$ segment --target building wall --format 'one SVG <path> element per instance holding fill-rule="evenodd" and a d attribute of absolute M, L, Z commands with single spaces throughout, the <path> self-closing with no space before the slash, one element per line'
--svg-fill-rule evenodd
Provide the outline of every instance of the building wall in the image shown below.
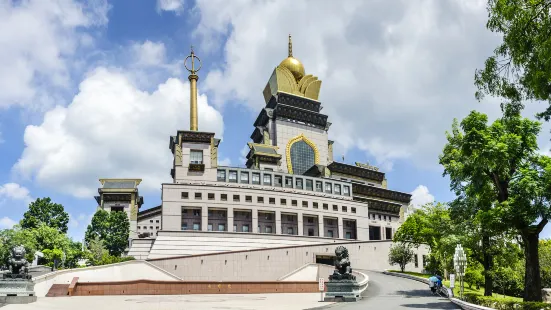
<path fill-rule="evenodd" d="M 286 154 L 287 145 L 290 140 L 302 134 L 316 145 L 319 155 L 319 165 L 327 165 L 328 159 L 328 133 L 323 129 L 316 128 L 302 124 L 281 120 L 275 120 L 276 136 L 276 144 L 279 148 L 279 152 L 282 156 L 281 163 L 281 168 L 284 172 L 288 172 Z"/>
<path fill-rule="evenodd" d="M 161 221 L 162 219 L 160 214 L 153 216 L 139 220 L 138 220 L 137 224 L 137 228 L 136 230 L 138 234 L 145 233 L 150 233 L 150 237 L 155 237 L 157 235 L 157 231 L 161 230 L 162 225 Z"/>
<path fill-rule="evenodd" d="M 211 149 L 210 144 L 200 143 L 182 143 L 182 165 L 174 166 L 175 172 L 175 178 L 174 182 L 178 182 L 184 180 L 196 180 L 200 181 L 203 180 L 216 181 L 216 168 L 212 167 L 211 158 Z M 191 150 L 203 150 L 203 164 L 205 165 L 205 169 L 203 172 L 189 171 L 190 157 Z"/>
<path fill-rule="evenodd" d="M 317 255 L 334 255 L 335 248 L 341 244 L 337 243 L 313 245 L 235 252 L 151 260 L 149 262 L 182 278 L 187 281 L 273 281 L 307 264 L 315 262 Z M 388 265 L 388 254 L 392 241 L 372 241 L 368 242 L 355 242 L 344 244 L 349 252 L 352 269 L 381 271 L 385 269 L 396 268 Z M 422 272 L 422 266 L 420 262 L 416 268 L 414 264 L 408 264 L 406 271 Z M 421 256 L 428 254 L 428 249 L 422 246 L 414 251 Z"/>
<path fill-rule="evenodd" d="M 201 208 L 201 230 L 206 231 L 208 219 L 207 211 L 210 207 L 227 211 L 227 227 L 233 227 L 235 218 L 234 211 L 245 210 L 251 212 L 251 221 L 250 232 L 258 233 L 258 212 L 271 212 L 275 214 L 275 234 L 286 233 L 286 219 L 282 219 L 282 214 L 291 214 L 296 216 L 295 234 L 303 235 L 303 216 L 318 216 L 319 220 L 325 217 L 337 218 L 338 223 L 339 237 L 344 237 L 342 223 L 343 219 L 356 220 L 358 240 L 369 240 L 368 208 L 366 204 L 322 193 L 308 192 L 282 188 L 278 191 L 268 186 L 255 186 L 243 184 L 231 184 L 219 182 L 207 183 L 195 183 L 187 182 L 187 184 L 163 184 L 163 195 L 162 224 L 163 230 L 169 230 L 174 231 L 181 230 L 182 218 L 182 207 L 189 208 Z M 321 228 L 318 221 L 318 231 L 326 231 Z M 331 206 L 326 209 L 322 208 L 324 205 Z M 183 199 L 182 192 L 186 194 Z M 198 197 L 195 193 L 201 193 Z M 226 195 L 225 201 L 222 196 Z"/>

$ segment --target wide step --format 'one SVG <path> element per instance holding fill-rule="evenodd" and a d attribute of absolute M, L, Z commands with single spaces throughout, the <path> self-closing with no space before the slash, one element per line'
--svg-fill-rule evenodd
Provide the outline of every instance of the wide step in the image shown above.
<path fill-rule="evenodd" d="M 53 284 L 50 289 L 46 295 L 46 297 L 61 297 L 68 296 L 68 292 L 69 284 Z"/>

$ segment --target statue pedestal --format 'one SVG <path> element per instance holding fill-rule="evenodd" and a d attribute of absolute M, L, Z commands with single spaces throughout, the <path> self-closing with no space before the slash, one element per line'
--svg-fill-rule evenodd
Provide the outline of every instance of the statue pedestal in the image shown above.
<path fill-rule="evenodd" d="M 354 280 L 332 280 L 327 283 L 327 291 L 325 295 L 324 301 L 329 302 L 355 302 L 361 299 L 360 287 L 358 283 Z"/>
<path fill-rule="evenodd" d="M 22 304 L 34 302 L 37 300 L 34 290 L 34 284 L 31 280 L 23 279 L 12 279 L 6 278 L 0 280 L 0 304 Z"/>

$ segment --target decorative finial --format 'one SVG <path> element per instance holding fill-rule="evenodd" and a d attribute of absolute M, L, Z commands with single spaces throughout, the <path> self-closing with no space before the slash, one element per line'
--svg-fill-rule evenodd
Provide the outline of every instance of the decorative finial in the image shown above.
<path fill-rule="evenodd" d="M 200 59 L 195 54 L 193 49 L 193 45 L 191 45 L 191 53 L 185 58 L 184 63 L 185 68 L 189 71 L 191 75 L 196 75 L 197 72 L 201 69 L 202 65 L 202 63 Z M 186 63 L 189 58 L 191 58 L 191 68 L 188 68 Z M 195 69 L 195 61 L 196 59 L 199 63 L 199 68 Z"/>
<path fill-rule="evenodd" d="M 289 34 L 288 52 L 288 57 L 293 57 L 292 50 L 292 41 L 291 34 Z"/>

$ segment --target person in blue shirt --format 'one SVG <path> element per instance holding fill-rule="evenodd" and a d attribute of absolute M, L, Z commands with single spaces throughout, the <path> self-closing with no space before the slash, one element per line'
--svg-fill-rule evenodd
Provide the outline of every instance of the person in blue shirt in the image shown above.
<path fill-rule="evenodd" d="M 431 276 L 428 280 L 429 280 L 429 286 L 431 290 L 432 293 L 436 295 L 442 287 L 442 277 L 438 275 L 433 275 L 435 276 Z"/>

